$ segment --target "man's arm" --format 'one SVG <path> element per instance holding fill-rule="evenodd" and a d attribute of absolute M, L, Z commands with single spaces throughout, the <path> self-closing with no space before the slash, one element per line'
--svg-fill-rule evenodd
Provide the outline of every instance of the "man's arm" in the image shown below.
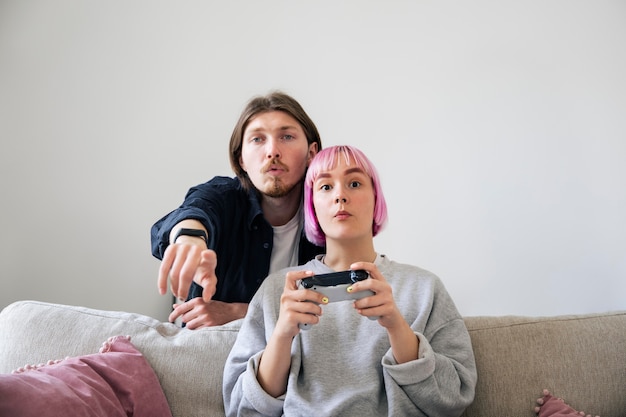
<path fill-rule="evenodd" d="M 203 281 L 210 280 L 215 277 L 216 254 L 212 251 L 212 256 L 202 255 L 207 249 L 206 241 L 200 236 L 181 235 L 173 242 L 179 230 L 183 228 L 202 230 L 206 233 L 206 229 L 198 220 L 186 219 L 175 225 L 170 232 L 170 244 L 165 251 L 158 274 L 158 288 L 161 295 L 166 294 L 169 277 L 171 291 L 177 298 L 186 299 L 189 289 L 194 278 L 204 287 L 212 282 L 207 282 L 203 285 Z M 207 302 L 213 296 L 212 291 L 207 297 Z M 200 271 L 201 264 L 204 269 Z"/>
<path fill-rule="evenodd" d="M 184 229 L 192 229 L 204 231 L 208 238 L 208 233 L 206 229 L 200 221 L 193 219 L 185 219 L 178 223 L 171 229 L 169 237 L 170 244 L 181 243 L 199 245 L 205 249 L 207 249 L 207 240 L 199 236 L 195 236 L 183 235 L 179 236 L 175 243 L 174 240 L 179 230 Z"/>

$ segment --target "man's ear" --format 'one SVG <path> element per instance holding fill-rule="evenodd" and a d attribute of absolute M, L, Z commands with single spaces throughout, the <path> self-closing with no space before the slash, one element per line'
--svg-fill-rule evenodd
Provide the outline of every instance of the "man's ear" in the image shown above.
<path fill-rule="evenodd" d="M 307 167 L 318 151 L 318 146 L 317 142 L 314 142 L 309 145 L 309 150 L 307 160 Z"/>

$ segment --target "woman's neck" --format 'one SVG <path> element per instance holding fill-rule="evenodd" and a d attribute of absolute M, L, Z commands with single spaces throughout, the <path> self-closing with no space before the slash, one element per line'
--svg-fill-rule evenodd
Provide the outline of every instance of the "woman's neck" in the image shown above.
<path fill-rule="evenodd" d="M 326 245 L 327 250 L 323 260 L 324 264 L 336 271 L 341 271 L 348 270 L 351 264 L 358 262 L 374 262 L 377 255 L 373 245 L 373 241 L 371 239 L 366 242 L 359 243 L 355 242 L 339 242 L 327 240 Z"/>

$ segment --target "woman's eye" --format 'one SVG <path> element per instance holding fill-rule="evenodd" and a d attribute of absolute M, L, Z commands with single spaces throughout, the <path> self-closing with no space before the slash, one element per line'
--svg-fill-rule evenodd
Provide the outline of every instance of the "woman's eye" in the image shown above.
<path fill-rule="evenodd" d="M 320 190 L 327 191 L 331 189 L 330 185 L 326 184 L 320 186 Z"/>
<path fill-rule="evenodd" d="M 358 181 L 354 181 L 350 182 L 350 188 L 357 188 L 362 184 Z"/>

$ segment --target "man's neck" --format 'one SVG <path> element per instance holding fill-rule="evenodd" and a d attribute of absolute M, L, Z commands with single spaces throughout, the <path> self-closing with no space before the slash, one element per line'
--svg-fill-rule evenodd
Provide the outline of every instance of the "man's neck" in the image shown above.
<path fill-rule="evenodd" d="M 294 187 L 294 189 L 285 196 L 281 197 L 272 197 L 262 194 L 261 197 L 261 207 L 265 218 L 271 226 L 282 226 L 289 222 L 296 214 L 302 202 L 302 195 L 298 187 Z"/>

